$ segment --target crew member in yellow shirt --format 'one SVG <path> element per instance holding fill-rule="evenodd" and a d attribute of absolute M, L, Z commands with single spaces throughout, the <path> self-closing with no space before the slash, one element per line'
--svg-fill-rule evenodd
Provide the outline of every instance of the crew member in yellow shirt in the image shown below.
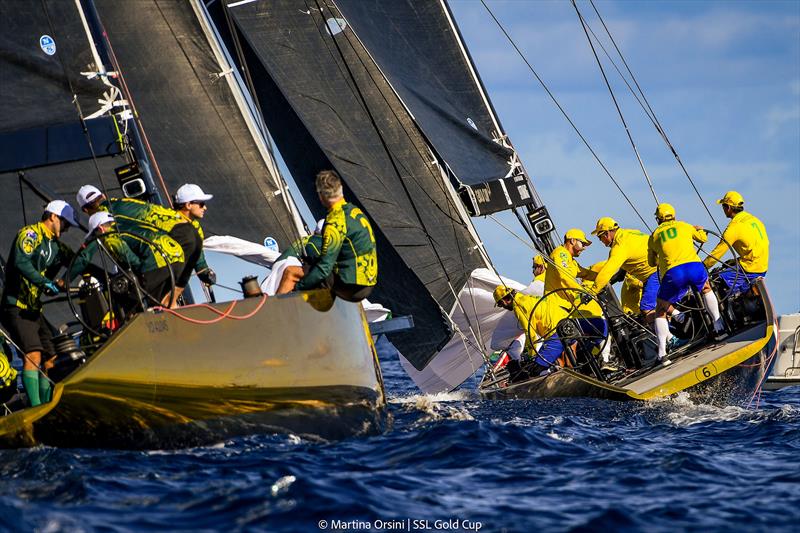
<path fill-rule="evenodd" d="M 548 374 L 557 364 L 557 360 L 562 354 L 564 347 L 555 329 L 561 320 L 568 317 L 567 311 L 561 307 L 560 300 L 553 298 L 541 298 L 520 293 L 504 285 L 500 285 L 495 288 L 493 295 L 496 305 L 514 313 L 521 329 L 526 334 L 525 347 L 525 352 L 534 357 L 534 366 L 522 372 L 517 361 L 510 361 L 508 368 L 513 381 Z M 533 346 L 542 341 L 537 351 Z"/>
<path fill-rule="evenodd" d="M 622 229 L 612 217 L 602 217 L 597 222 L 593 232 L 604 245 L 610 249 L 608 259 L 596 276 L 594 291 L 599 292 L 605 288 L 613 277 L 620 269 L 624 269 L 628 277 L 632 277 L 640 282 L 642 289 L 642 295 L 639 304 L 639 309 L 651 322 L 656 308 L 656 297 L 660 286 L 657 268 L 648 262 L 648 249 L 649 235 L 634 229 Z"/>
<path fill-rule="evenodd" d="M 740 270 L 734 268 L 722 270 L 720 277 L 725 283 L 732 294 L 736 294 L 747 291 L 754 280 L 765 276 L 768 269 L 769 255 L 769 239 L 763 223 L 757 218 L 744 210 L 744 200 L 741 194 L 735 191 L 728 191 L 717 203 L 722 205 L 723 212 L 727 218 L 731 219 L 722 236 L 721 240 L 704 261 L 705 266 L 709 268 L 722 258 L 728 250 L 728 243 L 735 250 L 739 257 Z"/>
<path fill-rule="evenodd" d="M 558 298 L 562 307 L 570 311 L 577 321 L 584 334 L 600 339 L 605 338 L 608 334 L 607 322 L 603 317 L 603 312 L 598 302 L 584 293 L 586 289 L 577 279 L 592 280 L 596 279 L 597 273 L 578 264 L 575 259 L 591 244 L 582 230 L 574 228 L 566 232 L 563 245 L 554 249 L 550 256 L 552 262 L 547 268 L 545 279 L 545 298 Z M 550 292 L 559 289 L 576 289 L 574 290 L 560 290 L 548 296 Z M 603 343 L 601 339 L 597 344 Z"/>
<path fill-rule="evenodd" d="M 544 285 L 547 268 L 545 258 L 541 255 L 537 255 L 533 257 L 532 272 L 534 277 L 531 283 L 523 292 L 529 295 L 541 297 L 544 293 Z"/>
<path fill-rule="evenodd" d="M 650 265 L 657 266 L 660 277 L 660 287 L 657 294 L 655 328 L 658 339 L 658 359 L 666 363 L 667 343 L 672 341 L 666 317 L 672 306 L 680 301 L 692 286 L 702 293 L 705 304 L 714 321 L 715 332 L 720 333 L 724 330 L 717 299 L 708 282 L 708 273 L 695 251 L 693 240 L 702 243 L 707 242 L 707 234 L 700 228 L 675 219 L 675 208 L 669 204 L 663 203 L 658 205 L 655 215 L 659 225 L 650 237 L 648 247 L 648 261 Z"/>

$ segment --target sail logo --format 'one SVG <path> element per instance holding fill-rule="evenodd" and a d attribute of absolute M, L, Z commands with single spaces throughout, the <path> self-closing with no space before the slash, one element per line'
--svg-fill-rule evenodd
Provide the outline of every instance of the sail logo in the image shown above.
<path fill-rule="evenodd" d="M 275 252 L 279 252 L 279 246 L 276 240 L 272 237 L 269 236 L 265 238 L 263 243 L 266 248 L 271 250 Z"/>
<path fill-rule="evenodd" d="M 56 53 L 56 45 L 54 39 L 48 35 L 42 35 L 39 40 L 40 47 L 47 55 L 52 56 Z"/>

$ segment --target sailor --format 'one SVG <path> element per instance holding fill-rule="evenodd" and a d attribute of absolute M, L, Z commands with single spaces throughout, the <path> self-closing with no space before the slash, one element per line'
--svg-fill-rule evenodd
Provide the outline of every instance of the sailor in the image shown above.
<path fill-rule="evenodd" d="M 159 269 L 166 258 L 173 270 L 176 289 L 172 303 L 162 302 L 171 307 L 177 307 L 177 297 L 183 291 L 191 273 L 191 268 L 185 269 L 185 260 L 186 256 L 180 243 L 169 234 L 179 224 L 190 224 L 179 213 L 172 209 L 133 198 L 109 199 L 98 189 L 92 185 L 83 185 L 77 193 L 77 202 L 81 209 L 90 216 L 102 211 L 113 213 L 116 231 L 138 235 L 145 238 L 149 243 L 153 253 L 158 259 Z M 180 258 L 175 252 L 176 246 L 181 249 Z M 168 287 L 165 298 L 172 292 Z M 160 293 L 161 287 L 156 287 Z M 160 276 L 164 276 L 162 270 Z"/>
<path fill-rule="evenodd" d="M 545 278 L 545 298 L 559 300 L 562 306 L 569 311 L 571 318 L 576 318 L 583 333 L 596 339 L 605 338 L 608 334 L 607 322 L 604 318 L 602 309 L 597 301 L 586 294 L 586 290 L 578 278 L 586 280 L 594 280 L 597 273 L 580 265 L 575 259 L 591 244 L 582 230 L 574 228 L 566 232 L 563 245 L 554 249 L 550 256 L 553 263 L 547 267 Z M 602 340 L 595 342 L 599 345 Z"/>
<path fill-rule="evenodd" d="M 628 315 L 638 315 L 641 310 L 641 301 L 643 294 L 643 284 L 639 279 L 627 273 L 624 278 L 622 287 L 620 291 L 620 302 L 624 313 Z"/>
<path fill-rule="evenodd" d="M 642 287 L 642 295 L 639 305 L 639 310 L 652 322 L 653 314 L 656 307 L 656 297 L 659 287 L 658 269 L 648 263 L 648 249 L 649 235 L 637 230 L 620 228 L 617 222 L 612 217 L 602 217 L 597 221 L 595 229 L 592 233 L 609 249 L 608 259 L 596 276 L 594 288 L 594 292 L 598 293 L 604 289 L 618 272 L 622 269 L 631 277 L 639 281 Z"/>
<path fill-rule="evenodd" d="M 341 180 L 335 171 L 326 170 L 319 173 L 316 178 L 316 189 L 321 203 L 327 210 L 322 234 L 323 240 L 319 258 L 300 281 L 296 285 L 296 290 L 308 290 L 321 287 L 332 288 L 336 295 L 347 301 L 358 302 L 368 297 L 377 282 L 377 274 L 378 266 L 375 239 L 370 223 L 366 216 L 360 209 L 344 200 Z"/>
<path fill-rule="evenodd" d="M 553 298 L 540 298 L 520 293 L 505 285 L 498 285 L 493 292 L 496 307 L 501 307 L 514 313 L 521 329 L 526 335 L 525 344 L 525 352 L 535 357 L 531 368 L 522 369 L 517 361 L 511 360 L 508 369 L 514 381 L 547 374 L 558 364 L 558 360 L 563 351 L 563 345 L 556 331 L 556 327 L 561 320 L 567 317 L 567 312 L 560 306 L 560 300 Z M 534 345 L 541 342 L 537 350 Z"/>
<path fill-rule="evenodd" d="M 98 248 L 98 241 L 102 242 L 104 248 L 109 251 L 120 268 L 131 271 L 138 275 L 142 290 L 146 293 L 145 306 L 160 303 L 165 306 L 172 291 L 172 278 L 169 270 L 180 272 L 183 267 L 183 249 L 169 237 L 163 234 L 170 241 L 159 240 L 159 236 L 142 229 L 137 233 L 120 233 L 116 226 L 116 218 L 106 211 L 98 211 L 89 218 L 89 229 L 82 247 L 72 267 L 69 277 L 75 277 L 86 269 Z M 152 242 L 159 243 L 158 249 L 154 249 Z"/>
<path fill-rule="evenodd" d="M 280 294 L 285 294 L 293 291 L 297 283 L 304 276 L 304 263 L 309 266 L 319 260 L 322 247 L 322 230 L 326 219 L 320 219 L 317 223 L 314 233 L 310 236 L 304 236 L 294 242 L 277 258 L 272 267 L 272 272 L 262 285 L 262 289 L 267 295 Z"/>
<path fill-rule="evenodd" d="M 178 275 L 176 282 L 177 290 L 182 293 L 190 278 L 192 271 L 196 273 L 199 280 L 206 285 L 216 285 L 216 274 L 207 263 L 203 251 L 204 234 L 200 221 L 205 215 L 207 211 L 207 202 L 212 199 L 213 195 L 204 193 L 198 185 L 192 184 L 183 184 L 176 192 L 174 199 L 175 212 L 181 217 L 181 222 L 174 222 L 170 219 L 164 221 L 159 227 L 168 232 L 170 236 L 180 244 L 184 251 L 184 268 L 182 273 Z"/>
<path fill-rule="evenodd" d="M 67 267 L 74 254 L 59 238 L 72 225 L 77 225 L 74 210 L 65 201 L 55 200 L 46 205 L 40 222 L 24 227 L 19 231 L 10 251 L 5 274 L 5 282 L 0 310 L 0 321 L 12 340 L 24 354 L 23 371 L 23 384 L 31 407 L 50 401 L 51 391 L 50 382 L 46 375 L 47 369 L 52 367 L 55 351 L 52 341 L 52 332 L 42 313 L 41 293 L 54 297 L 64 286 L 63 280 L 56 281 L 56 276 L 61 267 Z"/>
<path fill-rule="evenodd" d="M 523 290 L 523 293 L 530 295 L 539 297 L 543 296 L 544 292 L 546 272 L 546 261 L 542 255 L 537 254 L 537 255 L 533 257 L 532 271 L 533 275 L 533 280 L 527 288 Z"/>
<path fill-rule="evenodd" d="M 674 342 L 668 326 L 667 315 L 684 296 L 691 286 L 702 293 L 706 308 L 713 318 L 715 333 L 720 334 L 724 331 L 724 324 L 721 317 L 717 299 L 708 282 L 708 275 L 694 248 L 693 241 L 705 243 L 708 235 L 700 228 L 675 219 L 675 209 L 671 204 L 663 203 L 657 206 L 655 216 L 659 225 L 650 237 L 648 247 L 648 262 L 653 266 L 657 265 L 660 279 L 655 316 L 655 328 L 658 339 L 658 360 L 667 364 L 668 341 L 671 346 Z"/>
<path fill-rule="evenodd" d="M 764 225 L 759 219 L 744 210 L 744 200 L 741 194 L 735 191 L 728 191 L 717 203 L 722 205 L 723 212 L 727 218 L 731 219 L 722 236 L 721 240 L 704 261 L 705 266 L 709 268 L 722 258 L 728 250 L 728 243 L 738 255 L 741 269 L 729 268 L 722 271 L 719 276 L 727 286 L 730 293 L 735 294 L 747 291 L 754 280 L 765 276 L 768 268 L 769 256 L 769 239 Z"/>

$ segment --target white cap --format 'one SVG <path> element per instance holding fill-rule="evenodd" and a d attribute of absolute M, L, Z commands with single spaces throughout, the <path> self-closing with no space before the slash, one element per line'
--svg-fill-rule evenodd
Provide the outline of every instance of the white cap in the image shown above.
<path fill-rule="evenodd" d="M 321 235 L 322 233 L 326 218 L 321 218 L 323 219 L 318 220 L 314 231 L 314 234 Z"/>
<path fill-rule="evenodd" d="M 104 224 L 110 223 L 114 223 L 114 218 L 109 212 L 105 211 L 99 211 L 91 216 L 89 219 L 89 230 L 86 235 L 86 239 L 88 239 L 98 227 Z"/>
<path fill-rule="evenodd" d="M 85 206 L 93 202 L 99 198 L 103 193 L 96 187 L 92 185 L 83 185 L 79 190 L 76 196 L 76 200 L 78 204 L 81 209 Z"/>
<path fill-rule="evenodd" d="M 67 220 L 72 226 L 79 226 L 73 208 L 66 202 L 62 200 L 54 200 L 49 202 L 45 208 L 45 212 L 55 214 Z"/>
<path fill-rule="evenodd" d="M 197 185 L 193 184 L 183 184 L 177 191 L 175 195 L 175 203 L 179 204 L 183 204 L 191 202 L 204 202 L 213 198 L 213 195 L 204 193 L 202 189 Z"/>

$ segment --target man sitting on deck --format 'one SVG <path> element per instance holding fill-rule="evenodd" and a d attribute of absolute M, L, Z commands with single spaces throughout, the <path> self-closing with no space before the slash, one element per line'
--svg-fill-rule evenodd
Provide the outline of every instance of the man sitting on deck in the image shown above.
<path fill-rule="evenodd" d="M 40 222 L 23 227 L 18 233 L 10 252 L 5 274 L 5 281 L 0 310 L 0 321 L 10 337 L 23 353 L 24 358 L 22 380 L 30 405 L 35 406 L 50 401 L 51 387 L 46 372 L 53 364 L 55 349 L 52 342 L 52 332 L 42 313 L 41 293 L 55 296 L 63 286 L 63 281 L 53 281 L 60 268 L 68 266 L 74 254 L 59 238 L 72 225 L 77 225 L 73 208 L 63 201 L 55 199 L 46 206 Z"/>
<path fill-rule="evenodd" d="M 341 181 L 337 173 L 331 170 L 319 172 L 316 178 L 316 188 L 320 201 L 327 210 L 322 235 L 322 247 L 319 259 L 296 285 L 296 290 L 308 290 L 322 287 L 331 288 L 338 297 L 351 302 L 358 302 L 368 297 L 377 282 L 377 257 L 374 234 L 367 218 L 360 209 L 345 201 Z"/>
<path fill-rule="evenodd" d="M 717 299 L 708 282 L 708 275 L 694 248 L 693 241 L 705 243 L 708 235 L 700 228 L 675 219 L 675 208 L 669 204 L 663 203 L 658 205 L 655 215 L 659 225 L 650 237 L 648 247 L 648 262 L 653 266 L 657 265 L 660 277 L 660 287 L 658 291 L 655 315 L 655 328 L 658 339 L 658 360 L 668 365 L 667 353 L 668 343 L 672 344 L 672 338 L 666 318 L 667 314 L 673 310 L 672 306 L 680 301 L 691 286 L 701 292 L 707 309 L 714 321 L 715 332 L 720 335 L 724 330 L 724 324 L 721 317 Z"/>
<path fill-rule="evenodd" d="M 520 329 L 526 334 L 525 347 L 525 352 L 532 356 L 535 354 L 533 368 L 523 369 L 518 361 L 512 359 L 508 364 L 508 368 L 512 381 L 520 381 L 528 378 L 547 374 L 558 364 L 558 360 L 563 351 L 563 345 L 556 331 L 556 327 L 560 321 L 568 316 L 566 310 L 561 307 L 560 300 L 551 296 L 544 299 L 520 293 L 504 285 L 500 285 L 495 288 L 493 296 L 497 306 L 513 312 L 517 319 Z M 534 347 L 539 341 L 543 341 L 537 351 Z"/>
<path fill-rule="evenodd" d="M 768 268 L 769 256 L 769 239 L 763 223 L 757 218 L 744 210 L 744 199 L 737 191 L 728 191 L 717 203 L 722 205 L 723 212 L 727 218 L 731 219 L 722 236 L 721 240 L 704 261 L 705 266 L 709 268 L 722 258 L 728 250 L 729 243 L 739 257 L 740 270 L 736 268 L 725 269 L 720 273 L 720 277 L 727 286 L 730 293 L 735 294 L 747 291 L 754 280 L 765 276 Z"/>

